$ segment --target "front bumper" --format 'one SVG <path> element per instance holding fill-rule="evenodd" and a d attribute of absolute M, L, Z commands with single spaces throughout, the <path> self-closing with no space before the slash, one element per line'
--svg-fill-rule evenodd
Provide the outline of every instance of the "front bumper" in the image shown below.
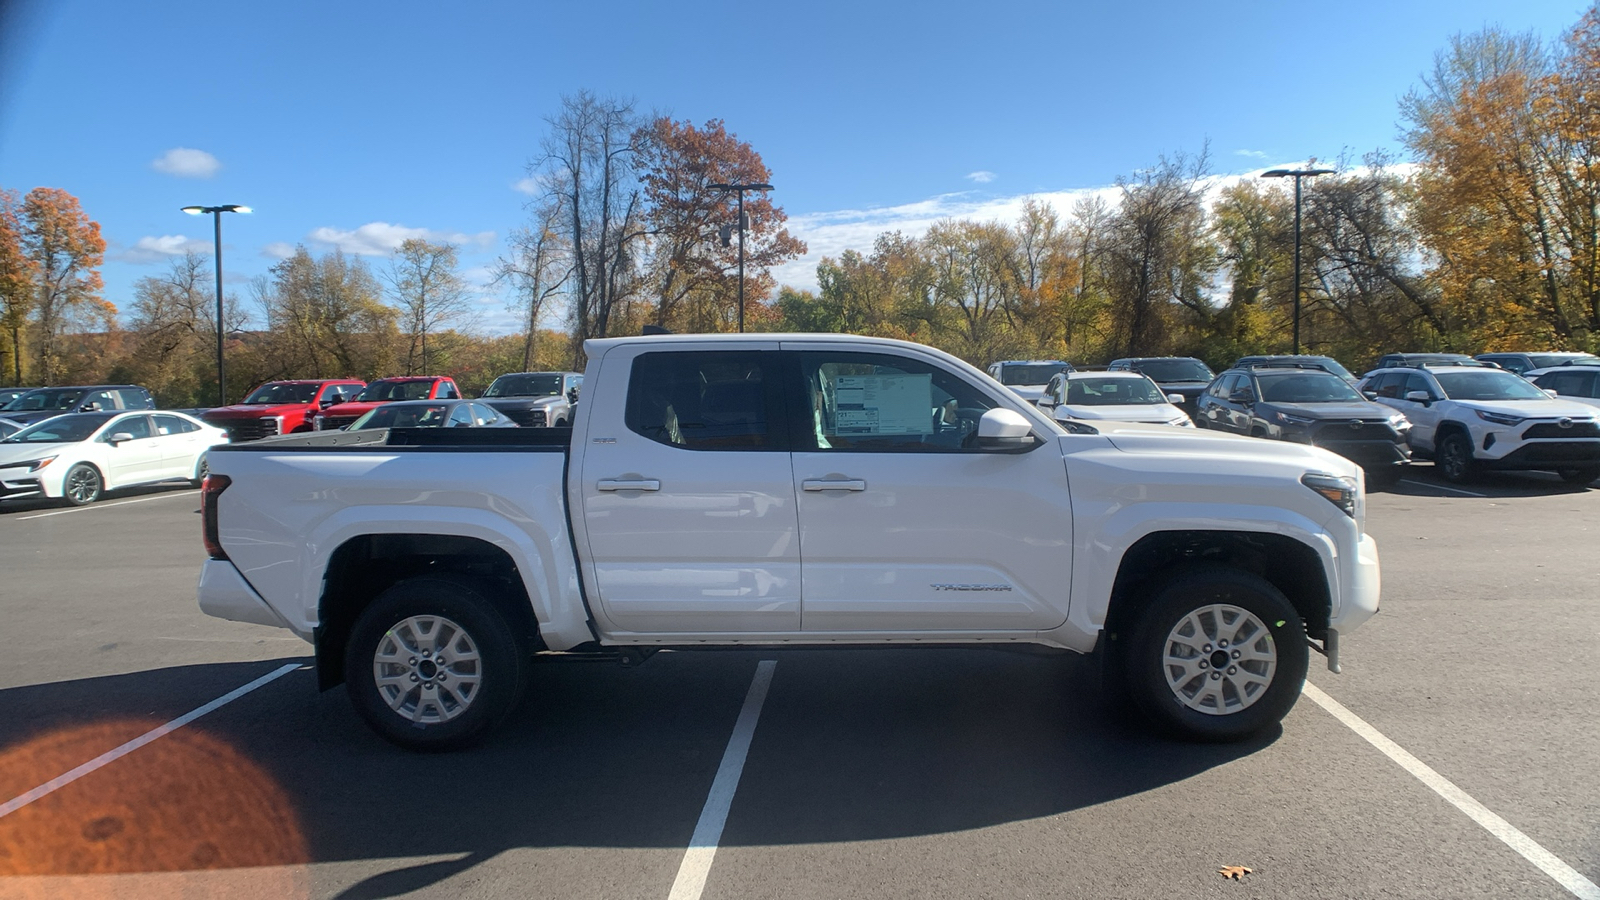
<path fill-rule="evenodd" d="M 1528 442 L 1501 457 L 1479 458 L 1478 462 L 1487 468 L 1499 470 L 1561 469 L 1600 466 L 1600 440 L 1561 441 L 1557 440 L 1540 440 Z"/>
<path fill-rule="evenodd" d="M 1342 634 L 1347 633 L 1367 621 L 1378 611 L 1381 591 L 1380 564 L 1376 541 L 1364 532 L 1359 537 L 1354 553 L 1340 560 L 1340 592 L 1339 601 L 1332 613 L 1329 626 Z"/>

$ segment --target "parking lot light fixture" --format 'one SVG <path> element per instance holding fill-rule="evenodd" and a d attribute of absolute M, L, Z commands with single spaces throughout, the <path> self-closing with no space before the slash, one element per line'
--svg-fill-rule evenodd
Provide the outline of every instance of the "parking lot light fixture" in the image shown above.
<path fill-rule="evenodd" d="M 249 213 L 253 211 L 250 207 L 236 204 L 228 204 L 217 206 L 184 206 L 181 211 L 191 215 L 213 214 L 214 220 L 214 252 L 216 279 L 216 357 L 217 379 L 217 405 L 221 407 L 226 405 L 223 344 L 224 340 L 224 323 L 222 266 L 221 214 L 225 212 L 238 213 Z"/>
<path fill-rule="evenodd" d="M 1301 179 L 1326 174 L 1333 174 L 1336 170 L 1323 168 L 1306 168 L 1304 169 L 1271 169 L 1262 173 L 1261 177 L 1270 178 L 1292 177 L 1294 181 L 1295 206 L 1293 268 L 1293 354 L 1300 355 L 1301 281 L 1301 214 L 1302 202 Z"/>
<path fill-rule="evenodd" d="M 745 191 L 770 191 L 774 189 L 770 183 L 715 183 L 708 185 L 709 189 L 737 192 L 738 206 L 737 228 L 739 237 L 738 248 L 738 333 L 744 333 L 744 248 L 745 216 L 743 208 L 743 197 Z"/>

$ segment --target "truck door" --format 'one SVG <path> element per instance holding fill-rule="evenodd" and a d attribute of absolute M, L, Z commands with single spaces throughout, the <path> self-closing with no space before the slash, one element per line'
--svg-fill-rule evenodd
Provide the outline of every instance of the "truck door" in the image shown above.
<path fill-rule="evenodd" d="M 794 344 L 790 409 L 801 411 L 792 422 L 793 464 L 801 533 L 802 627 L 808 633 L 907 632 L 1001 632 L 1049 629 L 1065 621 L 1071 570 L 1072 525 L 1065 465 L 1054 435 L 1025 453 L 977 449 L 977 422 L 989 408 L 1016 406 L 931 358 Z"/>
<path fill-rule="evenodd" d="M 591 609 L 616 633 L 794 633 L 800 628 L 800 555 L 793 481 L 774 344 L 735 351 L 708 349 L 686 344 L 645 352 L 624 346 L 613 348 L 602 361 L 606 376 L 595 379 L 587 424 L 573 453 L 582 455 L 580 493 Z"/>

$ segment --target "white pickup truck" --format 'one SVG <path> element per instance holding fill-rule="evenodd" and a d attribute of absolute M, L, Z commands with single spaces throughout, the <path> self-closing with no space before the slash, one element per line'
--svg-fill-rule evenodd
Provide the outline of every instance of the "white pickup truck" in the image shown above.
<path fill-rule="evenodd" d="M 1153 425 L 1057 423 L 975 368 L 931 347 L 884 339 L 818 335 L 662 335 L 589 341 L 585 397 L 569 429 L 401 430 L 292 436 L 213 449 L 203 499 L 207 560 L 199 584 L 200 607 L 212 616 L 287 628 L 313 643 L 323 689 L 345 682 L 359 713 L 385 738 L 418 750 L 461 747 L 483 736 L 516 704 L 536 654 L 607 654 L 634 663 L 655 650 L 719 646 L 1034 645 L 1100 655 L 1116 690 L 1158 725 L 1191 739 L 1237 740 L 1278 722 L 1297 700 L 1313 647 L 1337 670 L 1338 639 L 1378 610 L 1379 572 L 1376 544 L 1364 534 L 1364 476 L 1354 463 L 1314 447 Z"/>

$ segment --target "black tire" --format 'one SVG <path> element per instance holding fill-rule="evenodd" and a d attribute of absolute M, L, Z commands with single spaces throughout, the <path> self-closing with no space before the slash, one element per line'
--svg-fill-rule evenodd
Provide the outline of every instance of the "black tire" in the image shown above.
<path fill-rule="evenodd" d="M 1585 486 L 1600 478 L 1600 467 L 1585 467 L 1573 469 L 1564 469 L 1557 472 L 1564 482 Z"/>
<path fill-rule="evenodd" d="M 209 472 L 208 459 L 206 454 L 202 453 L 198 460 L 196 468 L 196 477 L 190 480 L 193 487 L 201 487 L 206 476 Z"/>
<path fill-rule="evenodd" d="M 104 484 L 102 475 L 94 466 L 87 463 L 81 463 L 72 467 L 63 479 L 63 499 L 68 505 L 81 507 L 93 503 L 100 499 L 104 491 Z"/>
<path fill-rule="evenodd" d="M 1207 565 L 1187 568 L 1159 583 L 1145 608 L 1140 612 L 1123 657 L 1125 683 L 1132 700 L 1145 717 L 1165 731 L 1188 740 L 1218 742 L 1243 740 L 1280 722 L 1298 700 L 1307 670 L 1309 657 L 1306 637 L 1299 615 L 1282 593 L 1262 578 L 1232 567 Z M 1184 671 L 1168 665 L 1168 641 L 1192 614 L 1219 626 L 1216 636 L 1246 634 L 1251 648 L 1275 653 L 1275 664 L 1234 662 L 1218 676 L 1211 664 L 1232 654 L 1237 661 L 1239 648 L 1219 648 L 1191 657 L 1205 671 L 1178 685 L 1169 684 L 1167 673 Z M 1235 670 L 1252 666 L 1268 683 L 1242 694 L 1238 685 L 1250 676 L 1247 670 L 1241 679 Z M 1210 707 L 1222 712 L 1205 712 L 1190 704 L 1204 702 L 1208 677 L 1221 687 Z M 1225 624 L 1213 608 L 1219 605 L 1246 613 Z M 1228 705 L 1239 706 L 1235 711 L 1225 711 Z M 1175 651 L 1185 645 L 1174 640 Z M 1200 632 L 1197 639 L 1210 640 Z"/>
<path fill-rule="evenodd" d="M 384 591 L 357 619 L 345 650 L 345 673 L 349 697 L 364 720 L 382 737 L 409 750 L 446 751 L 464 748 L 482 739 L 507 716 L 521 698 L 530 656 L 489 594 L 491 588 L 470 579 L 447 576 L 425 576 L 405 580 Z M 430 644 L 418 640 L 413 624 L 419 619 L 436 623 L 427 633 L 446 640 L 438 655 L 465 650 L 451 628 L 465 635 L 478 654 L 477 663 L 451 662 L 429 666 L 431 650 L 383 665 L 395 678 L 384 691 L 377 682 L 378 652 L 411 651 Z M 476 689 L 464 696 L 459 685 L 476 674 Z M 417 687 L 395 687 L 409 682 Z"/>
<path fill-rule="evenodd" d="M 1478 479 L 1479 467 L 1473 456 L 1473 448 L 1469 437 L 1460 431 L 1451 430 L 1439 443 L 1435 452 L 1435 466 L 1441 477 L 1450 482 L 1460 484 L 1470 483 Z"/>

